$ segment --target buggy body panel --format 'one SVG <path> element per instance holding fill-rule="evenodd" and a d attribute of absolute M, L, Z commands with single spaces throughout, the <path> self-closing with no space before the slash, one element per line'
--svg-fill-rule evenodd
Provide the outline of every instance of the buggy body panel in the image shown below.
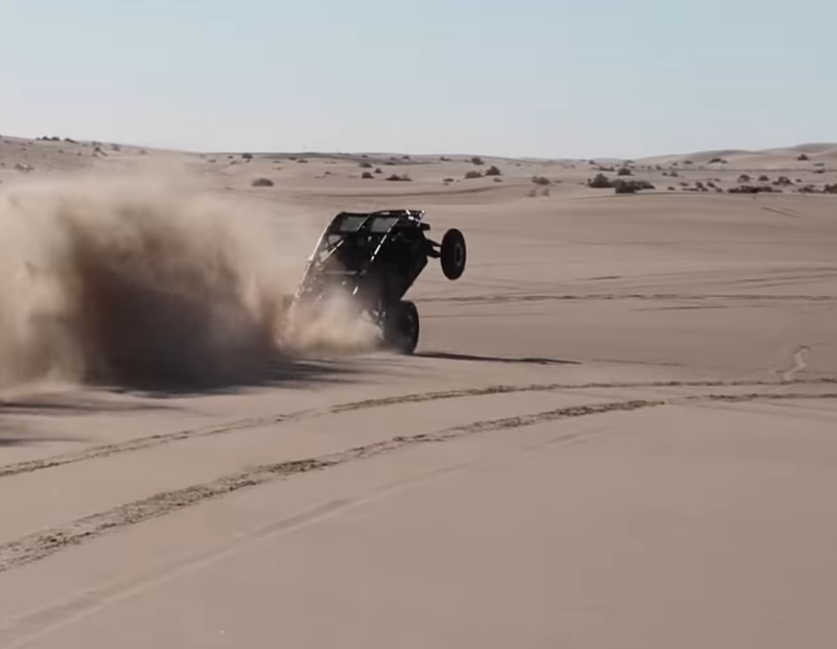
<path fill-rule="evenodd" d="M 338 288 L 370 305 L 381 301 L 385 304 L 400 301 L 427 265 L 429 256 L 439 256 L 424 233 L 431 228 L 423 220 L 423 212 L 418 210 L 384 210 L 367 213 L 342 212 L 335 216 L 322 234 L 309 258 L 296 294 L 296 299 L 318 298 L 331 289 Z"/>
<path fill-rule="evenodd" d="M 418 331 L 418 313 L 414 304 L 402 299 L 428 264 L 428 258 L 441 259 L 443 272 L 450 279 L 458 278 L 464 269 L 465 261 L 464 239 L 458 230 L 448 230 L 441 244 L 429 239 L 425 233 L 430 230 L 422 210 L 395 209 L 366 212 L 339 212 L 324 230 L 307 262 L 291 304 L 315 304 L 330 294 L 337 292 L 349 297 L 361 316 L 364 312 L 380 325 L 384 339 L 395 343 L 396 347 L 410 353 L 417 343 Z"/>

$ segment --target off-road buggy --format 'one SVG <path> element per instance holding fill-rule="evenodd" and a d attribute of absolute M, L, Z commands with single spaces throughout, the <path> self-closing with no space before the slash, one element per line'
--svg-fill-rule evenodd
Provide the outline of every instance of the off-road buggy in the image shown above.
<path fill-rule="evenodd" d="M 440 258 L 442 271 L 449 280 L 456 280 L 464 273 L 466 259 L 466 245 L 462 233 L 456 229 L 448 229 L 439 244 L 424 235 L 431 228 L 423 219 L 423 210 L 396 209 L 365 213 L 339 212 L 325 229 L 307 263 L 291 305 L 314 303 L 336 290 L 350 297 L 353 305 L 358 306 L 358 314 L 370 317 L 380 330 L 382 346 L 407 354 L 414 352 L 419 336 L 419 315 L 414 302 L 402 299 L 428 263 L 428 258 Z"/>

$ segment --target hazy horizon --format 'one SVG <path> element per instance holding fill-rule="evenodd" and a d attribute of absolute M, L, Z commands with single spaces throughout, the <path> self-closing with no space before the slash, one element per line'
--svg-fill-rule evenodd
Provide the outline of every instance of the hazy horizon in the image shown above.
<path fill-rule="evenodd" d="M 157 0 L 118 10 L 108 0 L 79 0 L 71 6 L 56 0 L 4 2 L 0 15 L 6 28 L 0 47 L 2 134 L 21 137 L 58 136 L 194 151 L 250 151 L 395 152 L 413 154 L 471 154 L 547 158 L 639 157 L 716 149 L 758 150 L 837 140 L 837 128 L 828 117 L 837 107 L 837 93 L 821 77 L 837 60 L 837 47 L 827 38 L 837 7 L 821 1 L 801 0 L 791 6 L 774 0 L 706 0 L 676 6 L 660 0 L 602 0 L 594 6 L 571 0 L 521 0 L 512 4 L 491 0 L 426 0 L 422 4 L 361 0 L 351 6 L 332 0 L 309 4 L 243 0 L 231 6 L 218 0 L 173 5 Z"/>

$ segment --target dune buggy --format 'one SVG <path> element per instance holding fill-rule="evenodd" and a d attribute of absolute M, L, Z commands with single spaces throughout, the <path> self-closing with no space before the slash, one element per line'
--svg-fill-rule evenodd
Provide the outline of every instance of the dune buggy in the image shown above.
<path fill-rule="evenodd" d="M 464 272 L 466 260 L 466 245 L 462 233 L 456 229 L 447 229 L 440 243 L 431 240 L 424 234 L 430 229 L 421 210 L 397 209 L 365 213 L 339 212 L 325 229 L 307 263 L 292 304 L 315 303 L 336 289 L 349 296 L 361 315 L 366 314 L 376 323 L 381 334 L 383 347 L 407 354 L 414 352 L 419 336 L 419 316 L 415 304 L 403 297 L 427 265 L 429 258 L 439 258 L 444 276 L 451 280 L 457 280 Z"/>

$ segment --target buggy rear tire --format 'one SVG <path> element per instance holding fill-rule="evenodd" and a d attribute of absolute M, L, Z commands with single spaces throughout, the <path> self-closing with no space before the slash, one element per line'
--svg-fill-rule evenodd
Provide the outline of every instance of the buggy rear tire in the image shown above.
<path fill-rule="evenodd" d="M 383 324 L 383 332 L 385 347 L 402 354 L 412 354 L 417 346 L 420 331 L 419 314 L 416 306 L 412 301 L 405 300 L 397 303 L 389 309 Z"/>
<path fill-rule="evenodd" d="M 466 264 L 467 252 L 464 235 L 456 228 L 447 230 L 441 242 L 441 264 L 444 275 L 450 280 L 456 280 L 463 274 Z"/>

